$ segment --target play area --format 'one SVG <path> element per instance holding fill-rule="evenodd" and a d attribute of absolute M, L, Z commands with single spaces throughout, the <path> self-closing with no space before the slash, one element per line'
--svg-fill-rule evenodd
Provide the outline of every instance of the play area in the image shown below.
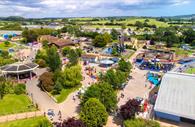
<path fill-rule="evenodd" d="M 159 86 L 160 85 L 161 77 L 159 74 L 148 72 L 146 76 L 147 80 L 153 85 L 155 86 Z"/>
<path fill-rule="evenodd" d="M 162 71 L 166 72 L 171 70 L 174 66 L 174 54 L 171 52 L 167 52 L 156 50 L 148 50 L 146 51 L 141 53 L 137 55 L 135 62 L 136 64 L 137 62 L 138 67 L 143 70 Z"/>

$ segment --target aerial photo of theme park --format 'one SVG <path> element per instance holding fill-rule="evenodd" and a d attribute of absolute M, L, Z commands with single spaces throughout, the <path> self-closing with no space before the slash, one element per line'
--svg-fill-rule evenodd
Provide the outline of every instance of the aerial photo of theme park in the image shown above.
<path fill-rule="evenodd" d="M 173 12 L 170 17 L 166 12 L 167 10 L 171 11 L 173 8 L 180 12 L 181 6 L 185 5 L 188 13 L 193 13 L 187 9 L 195 10 L 190 6 L 195 5 L 193 1 L 176 1 L 163 2 L 164 5 L 160 5 L 159 1 L 153 2 L 146 0 L 146 2 L 137 1 L 131 2 L 117 1 L 99 2 L 102 6 L 97 6 L 95 1 L 90 2 L 86 0 L 77 3 L 69 0 L 56 0 L 56 2 L 48 0 L 22 1 L 16 1 L 8 0 L 2 5 L 0 1 L 0 127 L 195 127 L 195 19 L 195 15 L 181 15 L 187 13 L 179 13 Z M 128 16 L 132 14 L 126 13 L 131 7 L 140 10 L 133 16 Z M 155 12 L 154 8 L 161 7 L 166 5 L 166 9 L 163 15 L 162 10 Z M 7 14 L 3 14 L 5 4 L 9 8 Z M 114 11 L 113 7 L 121 5 Z M 150 7 L 151 11 L 147 10 L 145 6 Z M 100 14 L 98 9 L 103 9 Z M 143 9 L 145 13 L 139 12 Z M 81 8 L 81 6 L 86 6 L 86 8 Z M 12 12 L 15 16 L 10 16 Z M 110 13 L 111 9 L 114 14 Z M 68 10 L 64 10 L 66 6 Z"/>

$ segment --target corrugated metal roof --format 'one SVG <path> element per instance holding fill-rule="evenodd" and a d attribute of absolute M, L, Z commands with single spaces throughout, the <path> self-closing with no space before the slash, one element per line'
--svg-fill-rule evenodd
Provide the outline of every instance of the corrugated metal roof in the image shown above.
<path fill-rule="evenodd" d="M 169 72 L 163 76 L 162 81 L 160 87 L 154 110 L 157 111 L 174 115 L 191 119 L 195 120 L 195 75 L 185 74 L 181 73 Z"/>

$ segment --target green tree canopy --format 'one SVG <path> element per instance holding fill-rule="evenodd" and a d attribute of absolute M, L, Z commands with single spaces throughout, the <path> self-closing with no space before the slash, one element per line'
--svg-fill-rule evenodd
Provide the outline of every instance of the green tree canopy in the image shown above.
<path fill-rule="evenodd" d="M 48 48 L 46 52 L 47 52 L 47 60 L 46 60 L 48 65 L 53 72 L 57 70 L 61 69 L 61 60 L 59 55 L 57 51 L 57 48 L 54 46 L 50 47 L 52 48 Z"/>
<path fill-rule="evenodd" d="M 82 99 L 82 103 L 84 103 L 90 98 L 95 98 L 99 99 L 101 103 L 105 106 L 107 111 L 109 112 L 113 111 L 116 107 L 117 101 L 117 97 L 116 93 L 113 88 L 112 88 L 110 84 L 104 82 L 100 82 L 100 83 L 95 84 L 89 87 L 85 93 Z"/>
<path fill-rule="evenodd" d="M 63 56 L 69 55 L 68 54 L 71 49 L 70 47 L 64 47 L 62 51 Z"/>
<path fill-rule="evenodd" d="M 85 123 L 86 126 L 87 124 L 87 127 L 101 127 L 106 124 L 108 117 L 108 113 L 106 112 L 106 108 L 104 106 L 99 100 L 94 98 L 90 98 L 83 106 L 81 109 L 80 116 L 81 120 Z"/>
<path fill-rule="evenodd" d="M 81 84 L 80 81 L 81 83 L 82 78 L 81 71 L 81 67 L 79 66 L 72 66 L 68 68 L 63 69 L 65 70 L 61 72 L 56 72 L 54 76 L 55 84 L 54 90 L 55 88 L 55 90 L 59 90 L 61 88 L 69 88 L 74 87 Z"/>
<path fill-rule="evenodd" d="M 53 90 L 54 86 L 54 84 L 53 73 L 51 72 L 46 72 L 42 74 L 39 78 L 40 83 L 41 87 L 45 89 L 45 90 L 49 92 Z"/>
<path fill-rule="evenodd" d="M 120 89 L 122 85 L 126 80 L 126 73 L 119 70 L 117 70 L 111 69 L 106 72 L 106 73 L 103 77 L 103 81 L 107 82 L 112 85 L 113 88 L 116 89 Z"/>
<path fill-rule="evenodd" d="M 78 64 L 79 58 L 81 56 L 82 52 L 82 50 L 78 49 L 70 49 L 68 52 L 67 57 L 69 58 L 70 64 L 69 65 L 73 66 Z"/>
<path fill-rule="evenodd" d="M 129 62 L 127 62 L 123 59 L 121 59 L 118 64 L 119 66 L 119 70 L 121 70 L 121 71 L 129 73 L 131 71 L 132 67 L 131 63 Z"/>
<path fill-rule="evenodd" d="M 111 36 L 110 34 L 106 33 L 102 34 L 104 35 L 97 35 L 93 41 L 93 45 L 96 47 L 104 47 L 105 46 L 112 41 Z"/>
<path fill-rule="evenodd" d="M 112 29 L 111 32 L 111 36 L 113 40 L 117 40 L 119 35 L 121 34 L 115 29 Z"/>

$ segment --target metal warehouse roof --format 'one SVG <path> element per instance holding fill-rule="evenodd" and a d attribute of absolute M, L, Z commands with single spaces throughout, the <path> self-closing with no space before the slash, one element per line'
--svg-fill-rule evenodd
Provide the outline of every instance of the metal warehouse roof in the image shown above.
<path fill-rule="evenodd" d="M 154 109 L 156 111 L 157 111 L 178 116 L 187 118 L 195 120 L 195 75 L 186 74 L 180 73 L 170 72 L 166 74 L 165 74 L 163 78 L 161 83 L 160 88 L 156 102 Z"/>

